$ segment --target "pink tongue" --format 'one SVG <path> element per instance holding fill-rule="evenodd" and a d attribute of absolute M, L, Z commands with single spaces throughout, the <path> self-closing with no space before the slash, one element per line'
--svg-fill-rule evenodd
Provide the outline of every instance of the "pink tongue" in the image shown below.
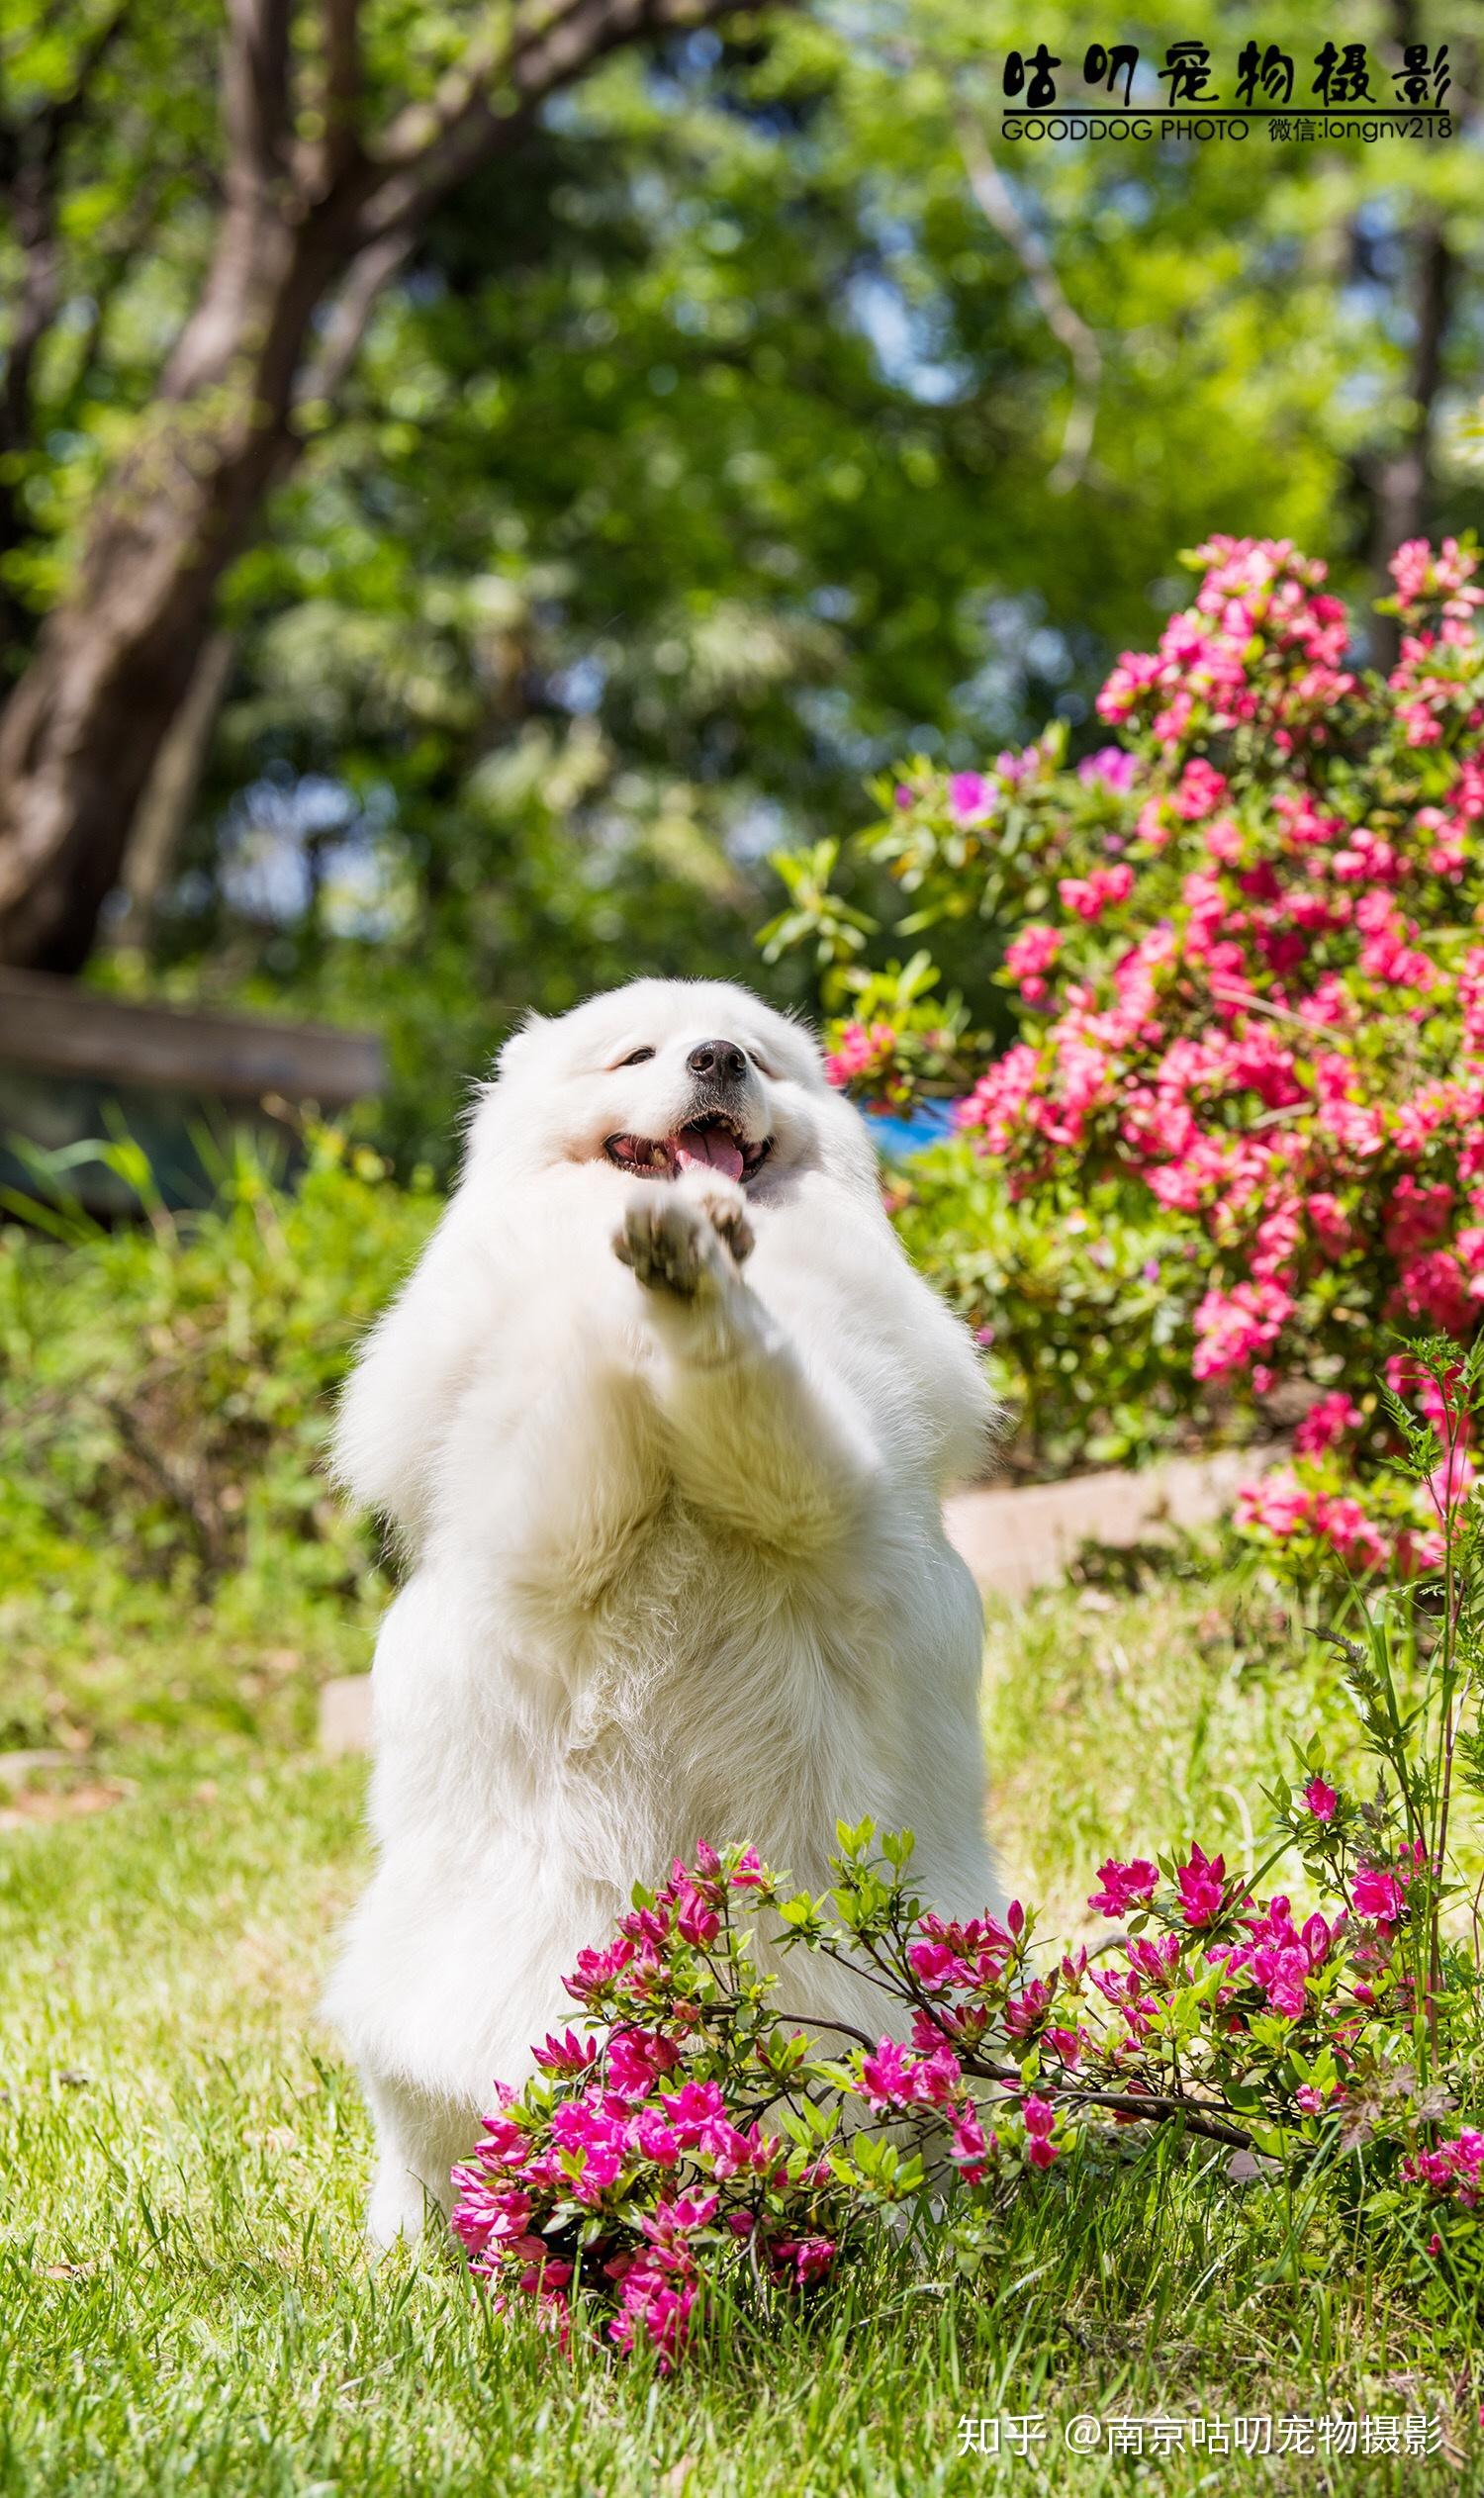
<path fill-rule="evenodd" d="M 682 1169 L 708 1167 L 719 1169 L 734 1181 L 741 1182 L 744 1166 L 743 1156 L 735 1141 L 721 1128 L 706 1130 L 691 1127 L 680 1132 L 676 1142 L 677 1160 Z"/>

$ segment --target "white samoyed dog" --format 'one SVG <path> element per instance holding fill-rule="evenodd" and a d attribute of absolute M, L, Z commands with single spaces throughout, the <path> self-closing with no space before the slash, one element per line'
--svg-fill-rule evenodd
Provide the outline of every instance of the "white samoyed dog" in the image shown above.
<path fill-rule="evenodd" d="M 421 1262 L 363 1349 L 339 1410 L 336 1468 L 355 1499 L 394 1524 L 412 1564 L 376 1646 L 371 1818 L 380 1862 L 349 1927 L 325 2005 L 359 2065 L 378 2134 L 367 2230 L 377 2244 L 421 2227 L 426 2197 L 448 2208 L 450 2167 L 471 2149 L 496 2077 L 517 2085 L 532 2072 L 530 2048 L 572 2011 L 561 1982 L 583 1947 L 604 1941 L 638 1879 L 654 1885 L 700 1840 L 754 1842 L 765 1861 L 821 1890 L 839 1816 L 916 1833 L 915 1884 L 942 1912 L 964 1916 L 995 1905 L 983 1825 L 980 1599 L 942 1528 L 942 1492 L 979 1467 L 993 1416 L 973 1342 L 903 1257 L 881 1206 L 871 1139 L 802 1029 L 735 985 L 644 979 L 517 1032 L 474 1111 L 463 1175 Z M 881 1997 L 831 1965 L 795 1951 L 784 1964 L 781 2008 L 881 2029 Z"/>

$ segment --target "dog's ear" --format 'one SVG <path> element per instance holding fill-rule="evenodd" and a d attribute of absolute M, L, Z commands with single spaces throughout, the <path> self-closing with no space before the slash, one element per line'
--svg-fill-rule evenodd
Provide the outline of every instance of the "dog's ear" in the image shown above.
<path fill-rule="evenodd" d="M 503 1076 L 512 1071 L 530 1051 L 540 1031 L 544 1029 L 551 1019 L 531 1010 L 503 1045 L 496 1058 L 496 1074 Z"/>

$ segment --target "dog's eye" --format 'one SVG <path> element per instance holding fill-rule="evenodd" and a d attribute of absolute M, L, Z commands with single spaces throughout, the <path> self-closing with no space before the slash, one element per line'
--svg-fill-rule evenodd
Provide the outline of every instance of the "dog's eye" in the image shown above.
<path fill-rule="evenodd" d="M 619 1064 L 623 1066 L 635 1065 L 653 1059 L 656 1053 L 651 1046 L 642 1046 L 628 1055 Z"/>

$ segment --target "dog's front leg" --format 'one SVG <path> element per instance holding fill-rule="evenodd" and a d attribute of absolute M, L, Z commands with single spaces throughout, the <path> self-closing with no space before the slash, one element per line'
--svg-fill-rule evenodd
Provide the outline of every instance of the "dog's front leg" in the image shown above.
<path fill-rule="evenodd" d="M 628 1207 L 613 1249 L 638 1279 L 659 1353 L 654 1384 L 678 1488 L 696 1507 L 782 1552 L 811 1553 L 840 1537 L 861 1514 L 877 1462 L 864 1425 L 824 1383 L 808 1374 L 784 1331 L 742 1277 L 753 1239 L 741 1191 L 720 1180 L 645 1186 Z"/>
<path fill-rule="evenodd" d="M 514 1439 L 500 1478 L 503 1488 L 502 1522 L 512 1584 L 527 1607 L 570 1626 L 586 1619 L 632 1565 L 633 1554 L 666 1499 L 668 1481 L 664 1450 L 644 1382 L 608 1361 L 601 1345 L 593 1344 L 583 1362 L 536 1401 Z"/>

